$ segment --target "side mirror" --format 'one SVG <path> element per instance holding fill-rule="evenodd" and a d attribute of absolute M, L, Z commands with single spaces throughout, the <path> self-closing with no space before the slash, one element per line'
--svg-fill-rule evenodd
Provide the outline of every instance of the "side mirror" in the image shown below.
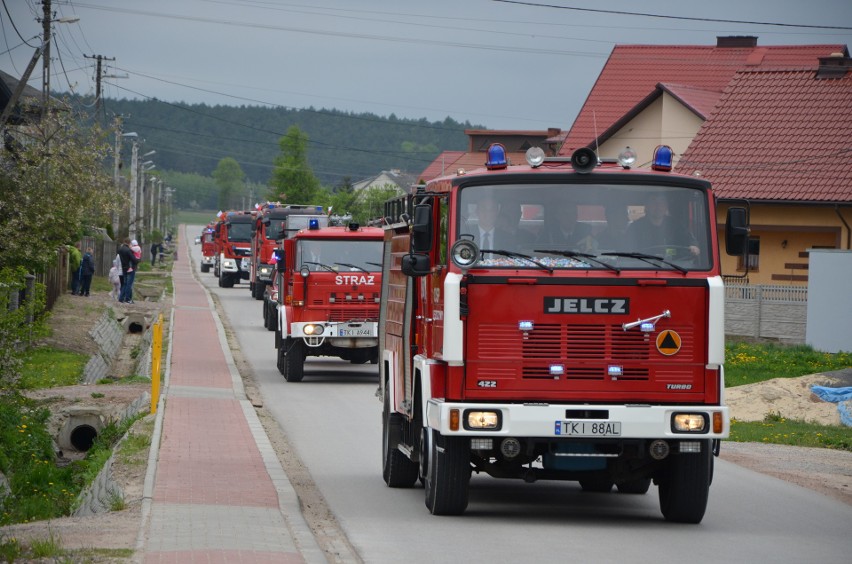
<path fill-rule="evenodd" d="M 414 219 L 412 227 L 412 253 L 426 253 L 432 250 L 433 227 L 432 216 L 432 206 L 428 204 L 417 204 L 414 210 Z"/>
<path fill-rule="evenodd" d="M 741 255 L 745 252 L 750 230 L 748 223 L 748 214 L 746 208 L 734 207 L 728 209 L 725 228 L 725 237 L 726 253 L 730 255 L 737 256 Z"/>
<path fill-rule="evenodd" d="M 401 271 L 407 276 L 411 276 L 413 277 L 426 275 L 430 273 L 431 267 L 428 255 L 418 254 L 407 254 L 402 257 L 401 264 Z"/>

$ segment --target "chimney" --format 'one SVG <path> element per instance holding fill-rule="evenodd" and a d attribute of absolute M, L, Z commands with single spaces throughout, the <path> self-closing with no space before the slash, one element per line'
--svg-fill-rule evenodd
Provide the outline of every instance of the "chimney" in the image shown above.
<path fill-rule="evenodd" d="M 827 57 L 819 57 L 819 66 L 815 78 L 818 79 L 825 79 L 840 78 L 844 77 L 852 66 L 852 59 L 848 56 L 844 55 L 844 53 L 836 52 Z"/>
<path fill-rule="evenodd" d="M 757 46 L 757 36 L 717 36 L 717 48 L 753 48 Z"/>

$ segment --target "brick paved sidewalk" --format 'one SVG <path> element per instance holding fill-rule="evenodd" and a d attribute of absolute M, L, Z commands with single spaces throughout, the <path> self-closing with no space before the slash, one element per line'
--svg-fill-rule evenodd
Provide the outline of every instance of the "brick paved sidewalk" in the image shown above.
<path fill-rule="evenodd" d="M 188 249 L 183 249 L 174 265 L 172 275 L 175 299 L 171 328 L 171 350 L 165 362 L 168 367 L 153 439 L 143 503 L 143 527 L 136 545 L 143 562 L 327 562 L 300 512 L 296 496 L 246 395 L 226 342 L 223 328 L 208 293 L 192 272 Z M 185 229 L 181 226 L 179 241 L 187 245 Z"/>

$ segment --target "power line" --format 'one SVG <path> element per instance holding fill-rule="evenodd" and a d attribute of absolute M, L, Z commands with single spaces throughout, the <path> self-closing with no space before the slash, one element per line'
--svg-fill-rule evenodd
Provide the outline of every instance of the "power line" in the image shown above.
<path fill-rule="evenodd" d="M 852 27 L 846 26 L 834 26 L 799 24 L 794 24 L 775 22 L 766 22 L 742 20 L 735 20 L 681 16 L 612 10 L 573 7 L 560 5 L 545 4 L 516 0 L 491 0 L 496 2 L 543 8 L 549 8 L 596 13 L 645 17 L 677 20 L 752 25 L 784 27 L 811 29 L 842 30 L 852 30 Z"/>

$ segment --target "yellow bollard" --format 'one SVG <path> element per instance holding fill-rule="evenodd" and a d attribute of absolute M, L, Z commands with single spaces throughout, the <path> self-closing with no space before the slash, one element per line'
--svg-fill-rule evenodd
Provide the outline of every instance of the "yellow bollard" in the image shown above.
<path fill-rule="evenodd" d="M 159 397 L 160 383 L 160 372 L 162 353 L 162 333 L 163 317 L 161 313 L 153 327 L 152 334 L 151 376 L 151 403 L 150 414 L 156 414 Z"/>

